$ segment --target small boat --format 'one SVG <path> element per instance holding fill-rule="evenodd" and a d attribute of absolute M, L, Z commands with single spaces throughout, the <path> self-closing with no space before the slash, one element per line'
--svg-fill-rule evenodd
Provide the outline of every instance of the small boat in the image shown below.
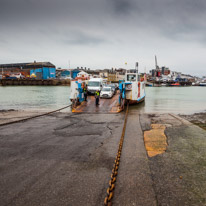
<path fill-rule="evenodd" d="M 146 81 L 145 86 L 149 87 L 153 87 L 153 84 L 151 83 L 147 82 Z"/>
<path fill-rule="evenodd" d="M 199 86 L 206 86 L 206 82 L 201 82 L 200 84 L 199 82 Z"/>
<path fill-rule="evenodd" d="M 119 82 L 119 91 L 120 89 L 119 102 L 120 106 L 123 110 L 125 103 L 129 102 L 129 104 L 136 104 L 141 102 L 144 101 L 146 95 L 145 90 L 146 75 L 138 73 L 138 69 L 134 69 L 136 70 L 131 70 L 127 71 L 125 76 L 125 80 Z"/>
<path fill-rule="evenodd" d="M 181 86 L 178 82 L 176 83 L 169 85 L 171 86 Z"/>

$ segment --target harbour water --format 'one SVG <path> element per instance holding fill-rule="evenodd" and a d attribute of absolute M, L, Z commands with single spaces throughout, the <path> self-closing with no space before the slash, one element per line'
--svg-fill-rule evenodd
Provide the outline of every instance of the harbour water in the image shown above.
<path fill-rule="evenodd" d="M 68 86 L 6 86 L 4 87 L 0 87 L 0 110 L 7 110 L 11 109 L 18 110 L 44 110 L 46 111 L 60 108 L 69 104 L 70 104 L 70 98 L 69 100 L 70 92 L 70 87 Z"/>
<path fill-rule="evenodd" d="M 197 112 L 206 112 L 206 87 L 146 87 L 146 97 L 145 101 L 139 105 L 137 105 L 130 107 L 133 110 L 139 110 L 140 112 L 151 113 L 164 113 L 187 114 L 191 114 Z M 0 87 L 0 110 L 7 110 L 11 109 L 18 110 L 47 110 L 45 111 L 56 109 L 70 104 L 70 86 L 60 86 L 56 87 L 50 86 L 7 86 L 5 87 Z"/>

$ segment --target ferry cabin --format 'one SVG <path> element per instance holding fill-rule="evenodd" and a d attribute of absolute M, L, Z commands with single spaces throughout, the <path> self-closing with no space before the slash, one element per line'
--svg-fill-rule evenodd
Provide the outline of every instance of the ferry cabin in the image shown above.
<path fill-rule="evenodd" d="M 136 71 L 138 70 L 131 70 L 127 72 L 125 77 L 125 81 L 120 82 L 119 86 L 120 90 L 120 102 L 121 106 L 124 99 L 124 103 L 125 101 L 129 101 L 130 104 L 133 104 L 138 103 L 144 100 L 145 96 L 145 76 L 144 74 L 140 74 Z"/>

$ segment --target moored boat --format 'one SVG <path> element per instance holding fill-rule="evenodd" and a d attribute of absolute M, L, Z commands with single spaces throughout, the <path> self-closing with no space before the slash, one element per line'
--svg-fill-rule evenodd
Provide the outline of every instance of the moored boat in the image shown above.
<path fill-rule="evenodd" d="M 125 103 L 127 102 L 130 104 L 136 104 L 141 102 L 144 101 L 146 95 L 145 90 L 145 85 L 146 79 L 145 74 L 142 74 L 138 73 L 138 67 L 137 69 L 138 64 L 136 64 L 136 69 L 127 71 L 125 76 L 125 80 L 121 81 L 120 80 L 119 86 L 120 92 L 119 101 L 121 108 L 124 108 Z"/>
<path fill-rule="evenodd" d="M 200 84 L 199 82 L 199 86 L 206 86 L 206 82 L 201 82 Z"/>
<path fill-rule="evenodd" d="M 174 83 L 169 86 L 181 86 L 178 82 L 176 83 Z"/>

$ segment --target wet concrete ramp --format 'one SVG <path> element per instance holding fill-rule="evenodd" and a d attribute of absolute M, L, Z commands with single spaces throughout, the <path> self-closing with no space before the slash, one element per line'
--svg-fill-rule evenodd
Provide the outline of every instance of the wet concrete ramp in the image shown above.
<path fill-rule="evenodd" d="M 119 107 L 118 99 L 119 95 L 117 94 L 110 99 L 100 99 L 99 104 L 97 107 L 95 104 L 95 97 L 93 96 L 88 96 L 87 101 L 82 102 L 81 105 L 77 106 L 77 107 L 72 109 L 72 112 L 75 113 L 98 113 L 102 114 L 107 113 L 117 113 L 121 111 Z"/>

